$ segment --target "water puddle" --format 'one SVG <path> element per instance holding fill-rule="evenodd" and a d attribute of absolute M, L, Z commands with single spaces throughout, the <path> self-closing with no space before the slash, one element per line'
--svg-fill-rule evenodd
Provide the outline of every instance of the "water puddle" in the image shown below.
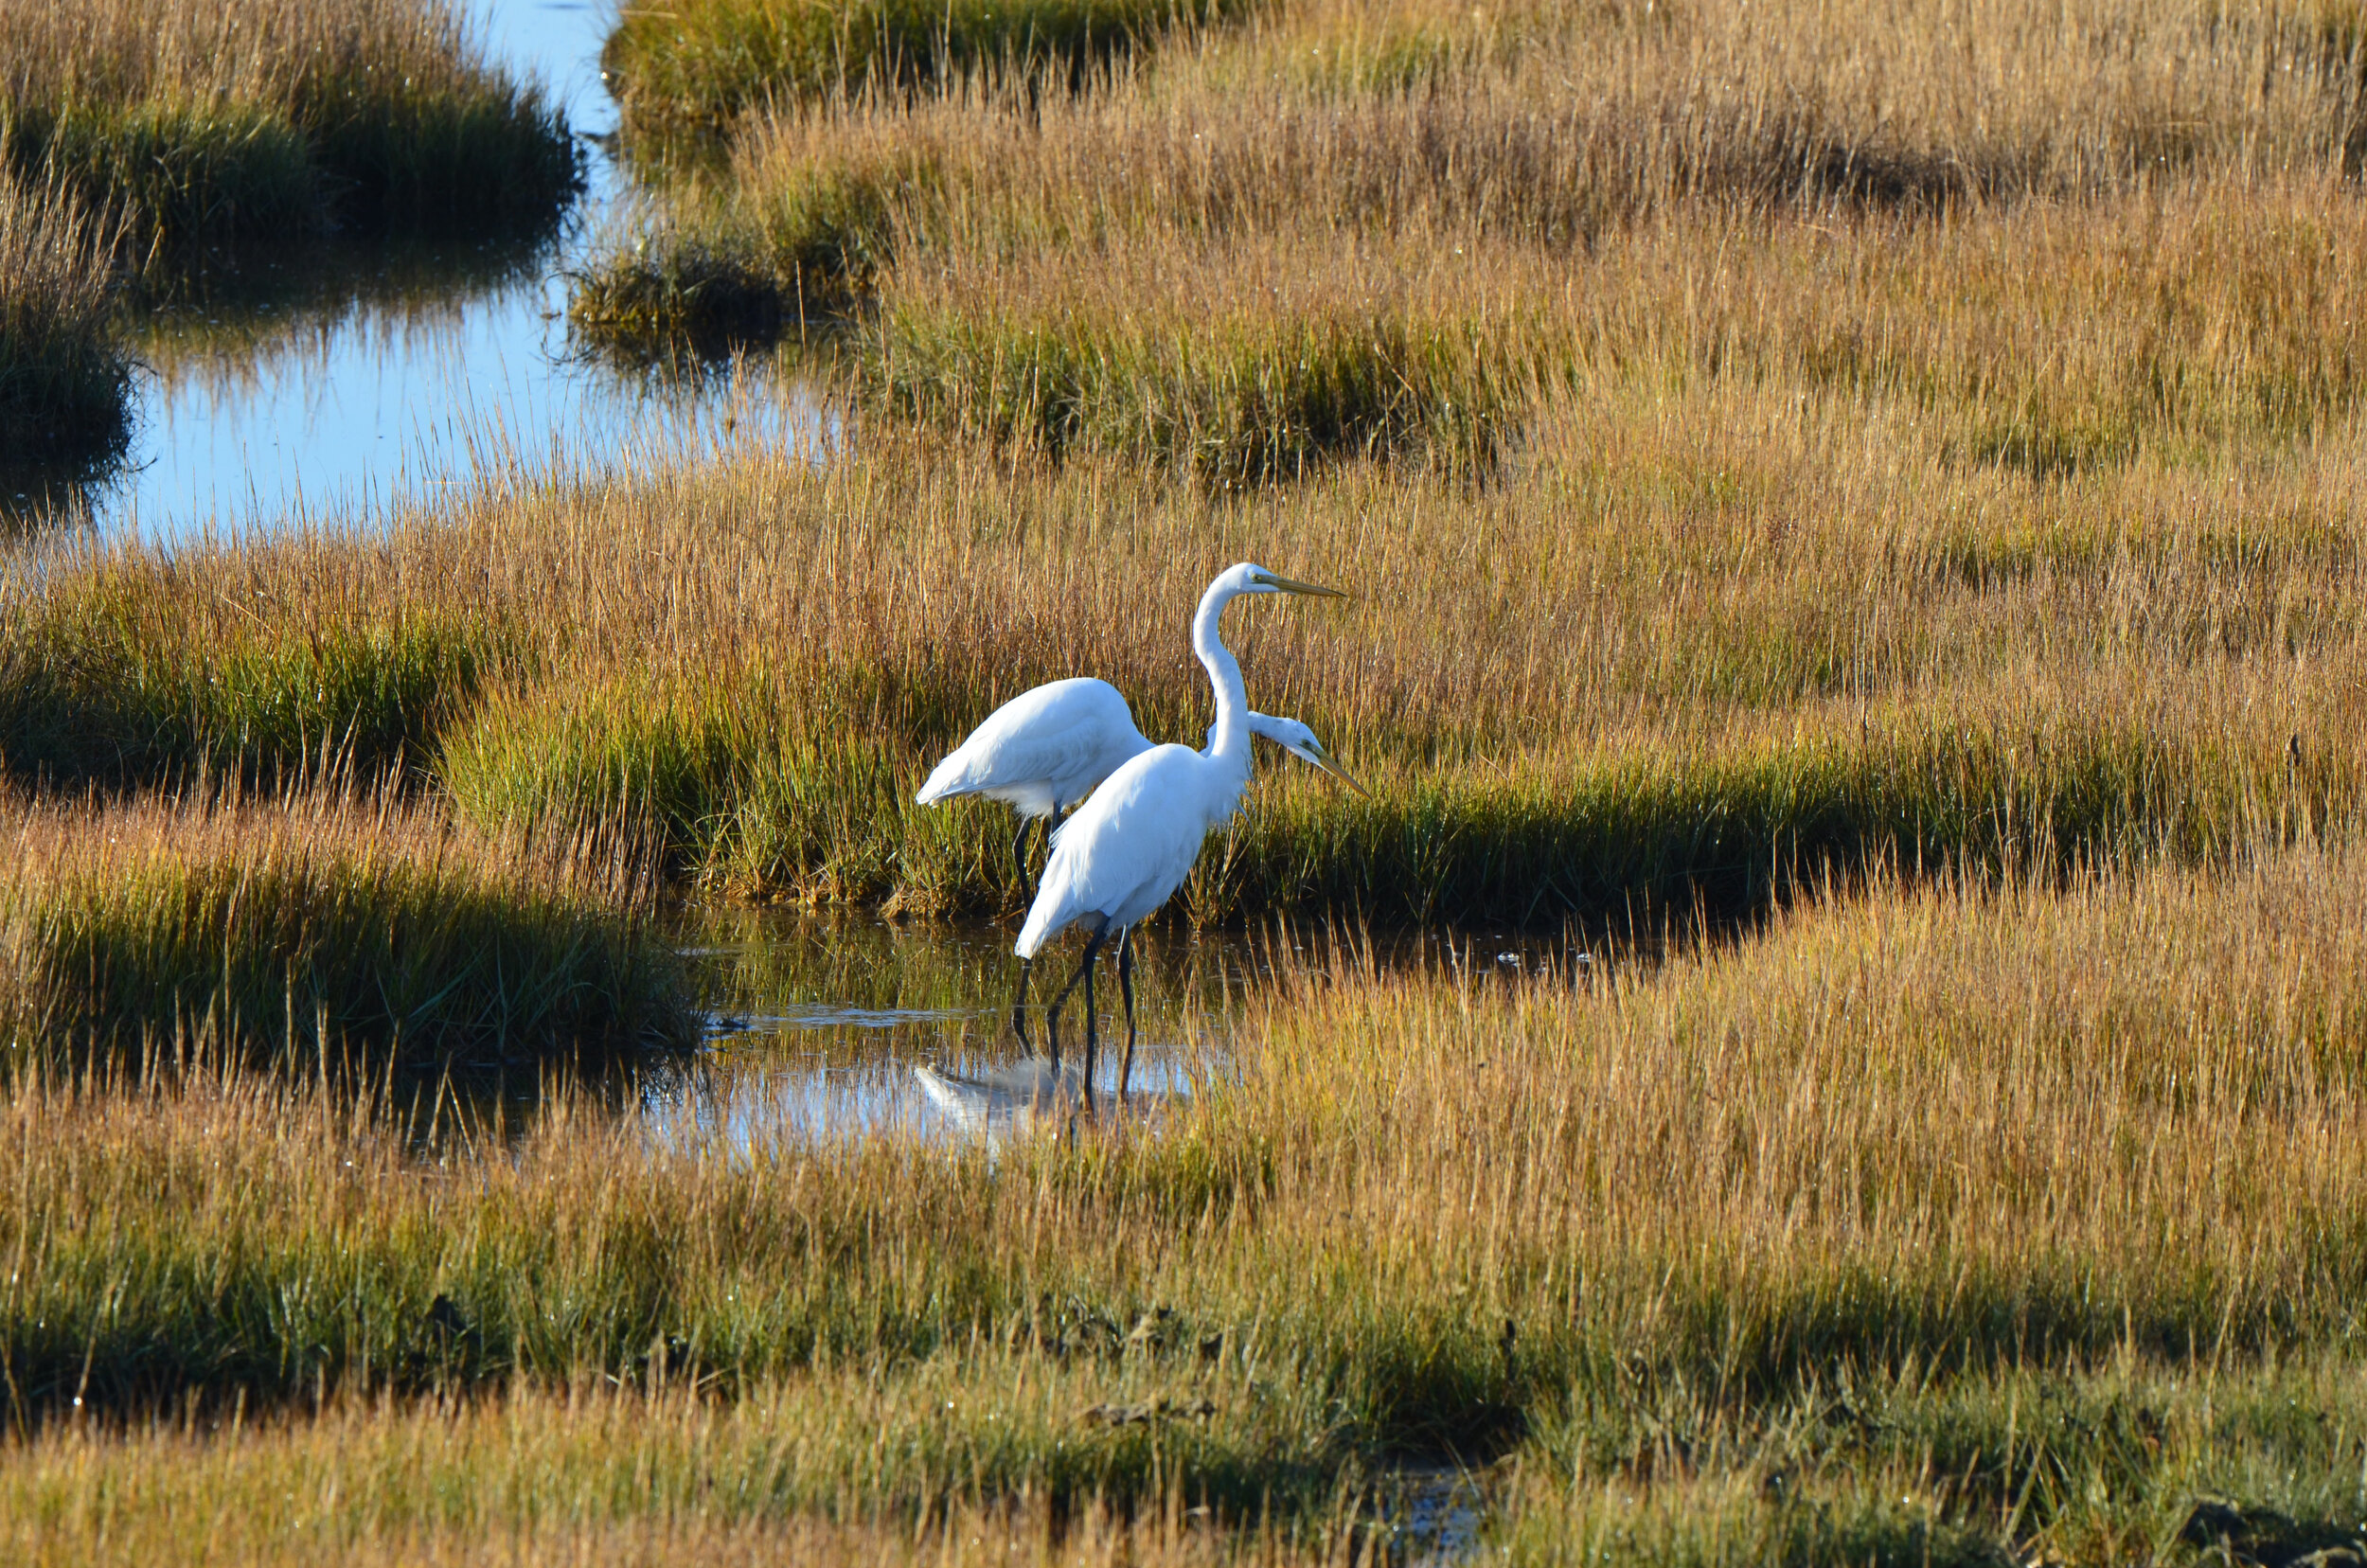
<path fill-rule="evenodd" d="M 572 351 L 565 320 L 566 270 L 626 200 L 623 178 L 607 151 L 616 113 L 599 80 L 596 58 L 614 11 L 606 0 L 460 0 L 490 59 L 557 94 L 588 157 L 589 192 L 555 235 L 537 241 L 438 246 L 388 238 L 350 241 L 253 265 L 210 286 L 201 302 L 158 312 L 138 330 L 139 380 L 129 461 L 82 495 L 100 527 L 165 543 L 207 532 L 268 528 L 297 515 L 347 519 L 382 516 L 397 501 L 430 500 L 492 468 L 558 466 L 590 469 L 652 462 L 670 454 L 751 447 L 828 450 L 837 434 L 817 403 L 754 361 L 671 382 L 614 369 Z M 0 496 L 0 508 L 41 509 L 48 498 Z"/>
<path fill-rule="evenodd" d="M 1405 1563 L 1408 1568 L 1442 1568 L 1473 1560 L 1480 1555 L 1486 1500 L 1484 1487 L 1470 1472 L 1451 1467 L 1400 1470 L 1380 1494 L 1380 1512 L 1387 1524 L 1390 1561 Z"/>
<path fill-rule="evenodd" d="M 1326 933 L 1144 933 L 1137 943 L 1137 1046 L 1125 1104 L 1115 1100 L 1125 1027 L 1113 968 L 1105 958 L 1095 992 L 1102 1047 L 1089 1104 L 1083 1076 L 1081 990 L 1063 1013 L 1059 1068 L 1046 1058 L 1045 1007 L 1077 962 L 1072 947 L 1047 957 L 1032 984 L 1024 1044 L 1014 1031 L 1011 1010 L 1018 972 L 1007 929 L 988 923 L 922 926 L 761 911 L 720 911 L 703 916 L 682 942 L 703 985 L 710 1025 L 706 1045 L 685 1061 L 644 1075 L 637 1087 L 637 1112 L 655 1139 L 685 1149 L 754 1153 L 829 1138 L 881 1134 L 1004 1138 L 1093 1115 L 1155 1128 L 1168 1106 L 1227 1072 L 1255 1002 L 1286 966 L 1304 978 L 1363 966 L 1486 974 L 1584 973 L 1590 963 L 1561 938 L 1418 935 L 1335 941 Z"/>

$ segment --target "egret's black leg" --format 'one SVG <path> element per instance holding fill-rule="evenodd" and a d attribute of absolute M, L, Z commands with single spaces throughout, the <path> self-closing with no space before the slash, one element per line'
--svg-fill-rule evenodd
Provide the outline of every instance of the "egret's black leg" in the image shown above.
<path fill-rule="evenodd" d="M 1057 1028 L 1057 1021 L 1069 997 L 1082 982 L 1087 988 L 1087 1037 L 1086 1083 L 1089 1096 L 1094 1067 L 1095 1042 L 1091 994 L 1091 973 L 1107 931 L 1095 933 L 1089 938 L 1077 972 L 1059 993 L 1049 1009 L 1047 1030 Z"/>
<path fill-rule="evenodd" d="M 1019 887 L 1028 901 L 1032 901 L 1033 882 L 1030 874 L 1027 850 L 1028 841 L 1036 820 L 1023 815 L 1013 842 L 1013 853 Z"/>
<path fill-rule="evenodd" d="M 1118 949 L 1117 965 L 1125 1009 L 1127 1027 L 1126 1045 L 1122 1060 L 1119 1089 L 1121 1104 L 1127 1100 L 1131 1062 L 1136 1043 L 1135 1007 L 1132 975 L 1132 953 L 1130 927 L 1121 933 Z"/>
<path fill-rule="evenodd" d="M 1028 1040 L 1024 1025 L 1024 1009 L 1032 966 L 1032 959 L 1023 959 L 1012 1008 L 1011 1016 L 1014 1031 L 1023 1049 L 1032 1053 L 1032 1045 Z M 1051 1042 L 1055 1062 L 1057 1066 L 1057 1037 Z"/>
<path fill-rule="evenodd" d="M 1052 849 L 1052 837 L 1070 813 L 1056 803 L 1052 811 L 1044 820 L 1041 837 L 1041 856 L 1033 886 L 1036 893 L 1041 893 L 1043 872 L 1047 869 Z"/>
<path fill-rule="evenodd" d="M 1085 973 L 1084 1001 L 1086 1025 L 1084 1077 L 1085 1097 L 1088 1108 L 1092 1106 L 1095 1078 L 1097 1067 L 1097 1039 L 1095 997 L 1094 953 L 1103 938 L 1098 934 L 1089 941 Z"/>

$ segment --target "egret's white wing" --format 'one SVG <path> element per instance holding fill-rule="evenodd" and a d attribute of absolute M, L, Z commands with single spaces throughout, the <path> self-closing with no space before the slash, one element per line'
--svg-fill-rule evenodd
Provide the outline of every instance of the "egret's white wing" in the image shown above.
<path fill-rule="evenodd" d="M 1106 682 L 1077 677 L 1035 687 L 1000 707 L 935 768 L 916 798 L 924 805 L 963 793 L 995 793 L 1037 815 L 1050 810 L 1053 802 L 1073 802 L 1145 746 L 1122 695 Z"/>

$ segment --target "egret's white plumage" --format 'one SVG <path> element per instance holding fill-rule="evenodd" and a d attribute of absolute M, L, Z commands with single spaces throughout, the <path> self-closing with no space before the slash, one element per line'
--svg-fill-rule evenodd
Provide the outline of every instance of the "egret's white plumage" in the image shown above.
<path fill-rule="evenodd" d="M 1150 746 L 1134 724 L 1126 699 L 1112 684 L 1092 677 L 1055 681 L 1030 689 L 999 707 L 936 766 L 915 799 L 925 806 L 966 793 L 1010 803 L 1024 819 L 1047 816 L 1075 806 L 1123 763 Z"/>
<path fill-rule="evenodd" d="M 1071 809 L 1126 762 L 1154 747 L 1134 724 L 1127 700 L 1112 685 L 1095 678 L 1072 678 L 1035 686 L 998 708 L 937 765 L 915 798 L 922 806 L 970 793 L 1012 805 L 1023 818 L 1040 818 Z M 1248 728 L 1304 757 L 1321 749 L 1308 726 L 1298 721 L 1252 711 L 1247 716 Z"/>
<path fill-rule="evenodd" d="M 1022 820 L 1012 848 L 1023 883 L 1027 874 L 1026 841 L 1036 823 L 1073 807 L 1126 762 L 1153 748 L 1134 724 L 1126 698 L 1110 683 L 1091 678 L 1071 678 L 1034 687 L 998 708 L 935 768 L 915 798 L 924 806 L 969 793 L 1011 804 Z M 1318 765 L 1322 746 L 1298 721 L 1250 712 L 1247 727 Z"/>
<path fill-rule="evenodd" d="M 1087 922 L 1095 933 L 1130 927 L 1164 903 L 1187 877 L 1206 833 L 1232 813 L 1249 778 L 1246 763 L 1237 769 L 1178 743 L 1155 747 L 1120 768 L 1058 832 L 1040 889 L 1014 950 L 1023 958 L 1033 958 L 1047 941 L 1073 923 Z"/>
<path fill-rule="evenodd" d="M 1235 813 L 1251 775 L 1250 712 L 1239 667 L 1221 641 L 1218 627 L 1224 605 L 1245 594 L 1295 593 L 1338 597 L 1335 591 L 1291 581 L 1243 562 L 1219 575 L 1204 592 L 1193 622 L 1192 644 L 1216 690 L 1217 722 L 1204 752 L 1175 744 L 1154 746 L 1120 765 L 1054 835 L 1051 855 L 1014 952 L 1029 962 L 1059 931 L 1082 923 L 1093 934 L 1079 973 L 1087 985 L 1089 1061 L 1093 1044 L 1091 969 L 1101 944 L 1112 935 L 1120 939 L 1120 973 L 1128 991 L 1130 1069 L 1132 1036 L 1129 929 L 1165 902 L 1188 876 L 1207 833 Z M 1280 741 L 1307 759 L 1346 777 L 1303 724 Z"/>

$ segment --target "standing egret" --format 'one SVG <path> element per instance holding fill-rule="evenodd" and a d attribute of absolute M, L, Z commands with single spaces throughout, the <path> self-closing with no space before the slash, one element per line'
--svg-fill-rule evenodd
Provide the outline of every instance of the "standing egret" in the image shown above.
<path fill-rule="evenodd" d="M 1308 726 L 1297 720 L 1267 715 L 1254 711 L 1248 716 L 1251 734 L 1271 740 L 1311 764 L 1335 775 L 1362 794 L 1364 789 L 1339 765 Z M 1019 992 L 1013 1007 L 1013 1028 L 1023 1045 L 1028 1043 L 1023 1015 L 1029 964 L 1023 963 Z M 1130 977 L 1130 937 L 1121 934 L 1119 955 L 1122 977 Z M 1058 997 L 1053 1009 L 1055 1017 L 1077 984 L 1074 978 Z M 1052 1067 L 1058 1068 L 1058 1042 L 1056 1031 L 1051 1035 Z M 1209 750 L 1213 750 L 1217 730 L 1212 724 L 1209 734 Z M 1058 837 L 1057 827 L 1048 837 Z"/>
<path fill-rule="evenodd" d="M 1119 766 L 1057 832 L 1035 900 L 1014 951 L 1023 961 L 1017 1009 L 1023 1005 L 1029 966 L 1046 942 L 1070 925 L 1085 925 L 1090 934 L 1077 975 L 1053 1002 L 1053 1017 L 1081 979 L 1086 992 L 1088 1093 L 1096 1049 L 1092 974 L 1100 948 L 1114 934 L 1118 938 L 1118 968 L 1129 1027 L 1119 1092 L 1125 1094 L 1135 1041 L 1130 930 L 1166 900 L 1188 876 L 1206 835 L 1235 812 L 1250 776 L 1251 737 L 1246 692 L 1237 663 L 1221 642 L 1219 622 L 1225 605 L 1241 595 L 1283 593 L 1344 597 L 1340 592 L 1293 581 L 1245 561 L 1219 575 L 1203 593 L 1194 618 L 1191 641 L 1216 692 L 1217 722 L 1205 752 L 1174 743 L 1153 747 Z M 1352 780 L 1307 732 L 1293 751 L 1352 784 Z"/>
<path fill-rule="evenodd" d="M 1127 700 L 1112 684 L 1095 678 L 1070 678 L 1033 687 L 997 708 L 936 766 L 915 798 L 927 806 L 962 795 L 976 795 L 1011 804 L 1021 820 L 1012 847 L 1023 887 L 1028 881 L 1027 842 L 1039 820 L 1046 822 L 1046 838 L 1062 816 L 1127 761 L 1153 748 L 1134 724 Z M 1314 762 L 1321 747 L 1299 722 L 1251 712 L 1247 728 Z"/>

